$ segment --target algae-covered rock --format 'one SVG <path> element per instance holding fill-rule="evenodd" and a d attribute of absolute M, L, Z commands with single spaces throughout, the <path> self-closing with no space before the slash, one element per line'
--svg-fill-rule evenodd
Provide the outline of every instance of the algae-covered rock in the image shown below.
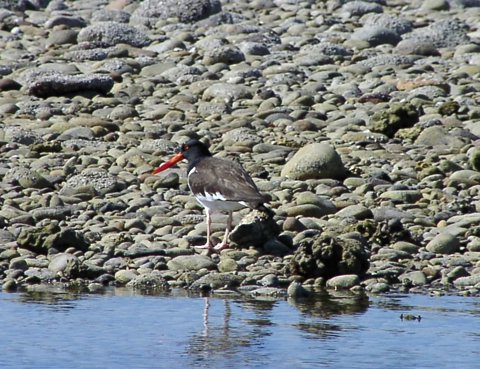
<path fill-rule="evenodd" d="M 367 270 L 369 266 L 368 255 L 366 250 L 367 246 L 366 240 L 361 237 L 341 237 L 324 234 L 302 240 L 298 248 L 294 254 L 289 266 L 290 272 L 302 275 L 307 278 L 316 278 L 320 277 L 329 278 L 343 274 L 350 274 L 363 275 Z"/>
<path fill-rule="evenodd" d="M 240 275 L 229 273 L 210 273 L 201 277 L 196 280 L 190 285 L 190 289 L 196 290 L 215 289 L 226 287 L 235 287 L 240 285 L 244 278 Z"/>
<path fill-rule="evenodd" d="M 370 124 L 370 129 L 374 132 L 382 133 L 391 138 L 393 138 L 395 134 L 399 129 L 412 127 L 419 119 L 419 112 L 416 107 L 409 103 L 394 103 L 386 110 L 377 112 L 372 116 Z"/>
<path fill-rule="evenodd" d="M 439 113 L 445 116 L 453 115 L 453 114 L 457 113 L 460 107 L 460 104 L 456 101 L 448 101 L 444 103 L 439 107 Z"/>
<path fill-rule="evenodd" d="M 142 290 L 168 290 L 169 286 L 168 282 L 162 276 L 158 274 L 159 273 L 155 271 L 149 274 L 141 274 L 135 277 L 127 283 L 127 286 Z"/>
<path fill-rule="evenodd" d="M 39 227 L 25 228 L 21 230 L 17 238 L 18 245 L 35 252 L 42 254 L 47 254 L 49 249 L 53 248 L 59 251 L 65 251 L 68 247 L 73 247 L 78 250 L 84 251 L 88 248 L 88 244 L 81 233 L 70 228 L 62 229 L 57 224 L 51 224 L 44 227 Z"/>

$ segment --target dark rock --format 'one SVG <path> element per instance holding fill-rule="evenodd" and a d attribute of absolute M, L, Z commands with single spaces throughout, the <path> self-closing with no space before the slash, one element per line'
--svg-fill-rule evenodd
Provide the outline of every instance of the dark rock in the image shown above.
<path fill-rule="evenodd" d="M 100 276 L 105 274 L 105 269 L 90 262 L 86 261 L 81 264 L 79 268 L 79 277 L 88 279 L 92 280 L 95 279 Z"/>
<path fill-rule="evenodd" d="M 18 245 L 35 252 L 42 254 L 47 254 L 49 249 L 53 248 L 60 251 L 63 251 L 70 247 L 73 247 L 78 250 L 84 251 L 87 249 L 88 245 L 82 234 L 72 229 L 61 229 L 58 225 L 50 224 L 48 226 L 42 227 L 23 228 L 17 237 L 17 241 Z"/>
<path fill-rule="evenodd" d="M 379 26 L 367 26 L 359 29 L 352 34 L 352 39 L 355 40 L 365 41 L 369 43 L 370 46 L 376 46 L 386 44 L 396 45 L 401 39 L 400 35 L 391 29 L 378 27 Z"/>
<path fill-rule="evenodd" d="M 4 79 L 0 79 L 0 91 L 7 91 L 14 90 L 18 90 L 22 87 L 21 84 L 20 84 L 14 80 L 7 78 L 2 78 Z"/>
<path fill-rule="evenodd" d="M 82 28 L 86 26 L 87 24 L 85 20 L 83 18 L 74 16 L 64 15 L 57 15 L 45 21 L 45 28 L 53 28 L 57 26 L 63 25 L 68 27 L 69 28 L 76 28 L 74 27 Z"/>
<path fill-rule="evenodd" d="M 219 63 L 231 64 L 235 64 L 241 62 L 245 60 L 245 56 L 242 51 L 235 46 L 227 45 L 205 51 L 204 60 L 205 65 L 211 65 Z"/>
<path fill-rule="evenodd" d="M 368 270 L 369 264 L 366 241 L 350 238 L 342 238 L 333 236 L 323 233 L 323 234 L 302 240 L 295 251 L 288 267 L 289 272 L 293 274 L 299 274 L 307 278 L 316 278 L 320 277 L 329 278 L 343 274 L 350 274 L 363 275 Z"/>
<path fill-rule="evenodd" d="M 56 72 L 38 72 L 36 73 L 32 73 L 29 77 L 29 82 L 27 88 L 27 93 L 39 97 L 59 96 L 67 94 L 75 94 L 89 91 L 93 91 L 105 94 L 109 92 L 113 86 L 114 82 L 111 76 L 101 74 L 79 75 L 68 75 Z"/>
<path fill-rule="evenodd" d="M 372 131 L 384 134 L 389 137 L 392 138 L 399 129 L 412 127 L 416 123 L 418 122 L 420 113 L 412 104 L 406 103 L 392 103 L 387 110 L 380 111 L 374 114 L 371 119 L 370 126 L 369 126 Z"/>
<path fill-rule="evenodd" d="M 270 215 L 259 211 L 253 211 L 245 216 L 230 234 L 230 240 L 241 247 L 255 246 L 259 247 L 268 241 L 273 239 L 281 232 L 280 228 Z"/>

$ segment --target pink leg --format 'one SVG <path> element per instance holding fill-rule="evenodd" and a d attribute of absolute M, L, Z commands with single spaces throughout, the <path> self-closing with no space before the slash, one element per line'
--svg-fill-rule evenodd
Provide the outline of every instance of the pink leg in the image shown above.
<path fill-rule="evenodd" d="M 231 230 L 232 224 L 232 211 L 228 212 L 227 226 L 225 232 L 224 238 L 222 242 L 214 247 L 215 250 L 219 251 L 224 249 L 229 248 L 228 240 L 229 234 Z"/>
<path fill-rule="evenodd" d="M 205 249 L 212 250 L 213 248 L 213 246 L 210 240 L 211 230 L 211 225 L 212 221 L 211 217 L 211 213 L 210 209 L 206 209 L 206 214 L 207 234 L 207 240 L 206 244 L 198 246 L 195 246 L 196 249 Z"/>

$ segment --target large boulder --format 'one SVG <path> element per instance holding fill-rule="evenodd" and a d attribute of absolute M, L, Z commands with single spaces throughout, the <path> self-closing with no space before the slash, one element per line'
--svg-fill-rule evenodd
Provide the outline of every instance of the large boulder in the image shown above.
<path fill-rule="evenodd" d="M 339 155 L 332 146 L 324 143 L 314 143 L 303 147 L 287 162 L 282 170 L 281 175 L 287 177 L 298 180 L 317 179 L 329 178 L 336 179 L 341 179 L 345 178 L 347 172 Z"/>

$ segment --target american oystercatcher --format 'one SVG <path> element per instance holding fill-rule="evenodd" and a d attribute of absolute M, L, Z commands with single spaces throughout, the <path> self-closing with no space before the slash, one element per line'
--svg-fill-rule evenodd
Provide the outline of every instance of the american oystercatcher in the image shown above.
<path fill-rule="evenodd" d="M 252 179 L 239 163 L 219 158 L 213 157 L 206 145 L 199 140 L 191 139 L 181 146 L 180 151 L 172 158 L 154 170 L 152 174 L 156 174 L 169 168 L 185 158 L 188 162 L 187 172 L 188 176 L 188 186 L 197 200 L 206 209 L 207 235 L 207 241 L 205 245 L 195 247 L 200 249 L 221 250 L 229 247 L 228 240 L 232 225 L 232 212 L 247 207 L 265 212 L 271 216 L 273 212 L 264 206 L 266 199 L 259 191 Z M 212 216 L 215 212 L 227 213 L 228 217 L 225 234 L 222 242 L 214 247 L 210 239 Z"/>

